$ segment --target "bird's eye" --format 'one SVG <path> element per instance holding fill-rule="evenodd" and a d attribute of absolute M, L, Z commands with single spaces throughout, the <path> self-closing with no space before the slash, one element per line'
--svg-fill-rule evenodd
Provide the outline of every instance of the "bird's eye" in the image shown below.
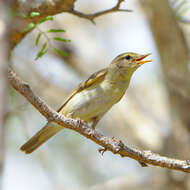
<path fill-rule="evenodd" d="M 126 60 L 130 60 L 131 56 L 129 55 L 128 54 L 125 58 Z"/>

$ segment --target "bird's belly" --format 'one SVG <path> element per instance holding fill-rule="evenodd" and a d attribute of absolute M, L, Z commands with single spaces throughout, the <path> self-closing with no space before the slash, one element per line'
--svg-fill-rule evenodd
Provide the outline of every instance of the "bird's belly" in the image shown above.
<path fill-rule="evenodd" d="M 82 120 L 89 121 L 93 118 L 97 116 L 101 116 L 110 109 L 115 102 L 114 100 L 113 102 L 113 95 L 106 91 L 105 91 L 101 88 L 93 88 L 91 89 L 85 90 L 77 94 L 73 97 L 71 99 L 65 106 L 62 110 L 61 113 L 66 116 L 68 117 L 77 118 L 81 118 Z"/>

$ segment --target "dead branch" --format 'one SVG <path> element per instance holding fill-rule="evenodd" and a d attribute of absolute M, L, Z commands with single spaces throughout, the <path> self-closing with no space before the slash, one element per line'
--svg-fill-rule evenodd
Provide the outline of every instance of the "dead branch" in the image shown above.
<path fill-rule="evenodd" d="M 79 119 L 75 119 L 67 118 L 60 114 L 55 111 L 46 104 L 40 97 L 36 96 L 28 84 L 20 79 L 12 69 L 8 69 L 8 79 L 12 86 L 30 102 L 43 116 L 45 116 L 48 121 L 53 121 L 61 125 L 66 128 L 73 130 L 79 133 L 89 139 L 93 141 L 97 144 L 103 147 L 102 151 L 103 149 L 103 152 L 108 150 L 115 154 L 119 154 L 122 157 L 128 157 L 133 159 L 139 162 L 142 166 L 146 166 L 151 165 L 162 167 L 175 170 L 178 170 L 190 173 L 190 162 L 186 160 L 179 160 L 161 156 L 150 151 L 142 151 L 135 148 L 130 147 L 126 145 L 121 141 L 117 139 L 107 137 L 96 131 L 88 127 L 88 125 Z"/>

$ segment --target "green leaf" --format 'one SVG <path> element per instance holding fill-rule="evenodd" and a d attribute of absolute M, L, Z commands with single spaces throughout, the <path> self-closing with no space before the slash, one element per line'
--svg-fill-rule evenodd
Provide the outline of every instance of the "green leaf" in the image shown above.
<path fill-rule="evenodd" d="M 40 24 L 49 20 L 53 20 L 53 16 L 48 16 L 38 21 L 38 24 Z"/>
<path fill-rule="evenodd" d="M 40 52 L 38 53 L 35 59 L 36 60 L 37 60 L 42 57 L 42 56 L 48 52 L 48 49 L 44 50 L 46 51 Z"/>
<path fill-rule="evenodd" d="M 40 13 L 38 12 L 31 12 L 30 15 L 31 18 L 38 16 L 40 16 Z"/>
<path fill-rule="evenodd" d="M 44 32 L 39 32 L 35 42 L 36 47 L 37 46 L 39 42 L 40 38 L 43 33 Z"/>
<path fill-rule="evenodd" d="M 45 42 L 42 47 L 40 51 L 44 51 L 47 46 L 47 42 Z"/>
<path fill-rule="evenodd" d="M 54 37 L 53 39 L 57 41 L 66 42 L 71 42 L 71 40 L 66 39 L 59 37 Z"/>
<path fill-rule="evenodd" d="M 22 33 L 24 33 L 33 28 L 36 26 L 32 21 L 31 23 L 29 23 L 27 27 L 25 27 L 22 31 Z"/>
<path fill-rule="evenodd" d="M 59 49 L 55 48 L 53 48 L 57 53 L 63 56 L 67 56 L 69 55 L 65 52 Z"/>
<path fill-rule="evenodd" d="M 54 32 L 52 33 L 63 32 L 67 32 L 65 30 L 61 29 L 49 29 L 48 32 Z"/>
<path fill-rule="evenodd" d="M 48 49 L 45 48 L 47 47 L 47 42 L 44 43 L 41 49 L 38 53 L 36 57 L 35 60 L 37 60 L 42 57 L 46 53 L 47 53 Z M 46 50 L 45 49 L 46 49 Z"/>

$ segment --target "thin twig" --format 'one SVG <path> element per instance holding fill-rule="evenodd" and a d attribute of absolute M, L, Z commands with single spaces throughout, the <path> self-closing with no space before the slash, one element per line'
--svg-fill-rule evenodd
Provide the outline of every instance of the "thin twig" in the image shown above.
<path fill-rule="evenodd" d="M 121 141 L 117 139 L 107 137 L 96 131 L 88 127 L 88 125 L 79 119 L 75 119 L 67 118 L 60 114 L 55 111 L 46 104 L 40 97 L 36 96 L 27 83 L 21 80 L 13 70 L 9 68 L 8 75 L 8 79 L 12 86 L 28 100 L 39 112 L 49 120 L 53 121 L 67 128 L 75 131 L 79 133 L 89 139 L 93 141 L 97 144 L 103 147 L 103 151 L 108 150 L 115 154 L 119 154 L 122 157 L 128 157 L 138 161 L 143 166 L 151 165 L 158 166 L 171 169 L 178 170 L 190 173 L 190 162 L 185 160 L 179 160 L 161 156 L 150 151 L 143 151 L 130 147 L 126 145 Z"/>
<path fill-rule="evenodd" d="M 33 28 L 29 30 L 26 32 L 20 32 L 25 28 L 26 28 L 29 23 L 34 22 L 32 23 L 37 23 L 39 20 L 51 15 L 52 16 L 61 13 L 66 12 L 89 20 L 95 24 L 94 19 L 99 16 L 100 16 L 113 12 L 132 12 L 132 10 L 124 9 L 120 9 L 120 5 L 125 0 L 118 0 L 115 6 L 109 9 L 91 14 L 86 14 L 75 10 L 75 4 L 76 0 L 61 0 L 57 1 L 53 1 L 53 3 L 48 2 L 50 1 L 45 1 L 40 4 L 34 4 L 37 6 L 31 6 L 29 2 L 28 1 L 24 2 L 16 2 L 13 9 L 15 13 L 19 12 L 23 13 L 28 16 L 29 16 L 31 12 L 39 12 L 41 16 L 37 16 L 33 18 L 29 18 L 29 17 L 24 18 L 17 16 L 13 17 L 13 23 L 16 23 L 12 26 L 11 37 L 11 42 L 10 46 L 12 50 L 26 35 L 28 33 L 33 30 Z"/>
<path fill-rule="evenodd" d="M 123 1 L 124 3 L 124 0 L 118 0 L 117 4 L 113 7 L 109 9 L 102 11 L 97 12 L 92 14 L 85 14 L 76 10 L 68 11 L 71 13 L 79 17 L 83 18 L 88 19 L 94 23 L 94 19 L 98 17 L 109 13 L 116 12 L 132 12 L 132 10 L 126 9 L 120 9 L 120 6 Z"/>

